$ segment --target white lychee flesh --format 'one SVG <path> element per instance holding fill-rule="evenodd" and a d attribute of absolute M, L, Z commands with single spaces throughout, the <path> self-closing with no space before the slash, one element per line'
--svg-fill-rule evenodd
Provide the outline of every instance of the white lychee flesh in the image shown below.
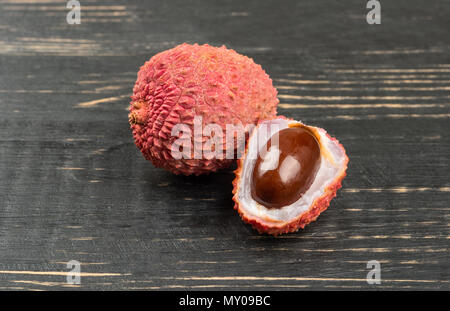
<path fill-rule="evenodd" d="M 242 171 L 240 178 L 237 185 L 237 199 L 239 202 L 240 213 L 244 213 L 247 218 L 254 218 L 259 219 L 266 223 L 270 223 L 281 225 L 292 220 L 297 218 L 308 211 L 313 204 L 315 200 L 324 196 L 325 189 L 334 183 L 345 174 L 348 159 L 344 150 L 337 140 L 331 138 L 324 129 L 308 126 L 317 136 L 316 137 L 320 143 L 321 157 L 320 167 L 311 186 L 296 202 L 278 209 L 268 208 L 260 204 L 253 199 L 251 193 L 251 180 L 257 157 L 259 152 L 267 142 L 276 132 L 286 128 L 298 126 L 301 122 L 283 119 L 277 119 L 262 122 L 256 127 L 248 141 L 248 148 L 243 160 Z M 261 131 L 264 126 L 267 130 Z"/>

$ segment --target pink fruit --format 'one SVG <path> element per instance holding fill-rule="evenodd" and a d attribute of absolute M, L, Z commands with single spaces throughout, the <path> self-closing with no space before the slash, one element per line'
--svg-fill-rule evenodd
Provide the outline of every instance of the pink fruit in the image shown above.
<path fill-rule="evenodd" d="M 343 147 L 337 139 L 333 138 L 323 129 L 311 126 L 279 116 L 275 119 L 260 122 L 253 131 L 248 141 L 244 157 L 238 160 L 238 166 L 235 172 L 236 177 L 233 183 L 233 199 L 235 203 L 235 208 L 243 220 L 251 225 L 261 233 L 276 235 L 297 231 L 316 219 L 327 208 L 341 186 L 342 181 L 346 175 L 346 171 L 349 160 Z M 272 135 L 297 128 L 305 129 L 315 141 L 320 151 L 318 169 L 305 173 L 311 176 L 306 176 L 296 173 L 307 170 L 307 163 L 301 160 L 315 159 L 308 156 L 313 148 L 301 140 L 296 140 L 289 137 L 288 142 L 282 140 L 288 136 L 278 135 L 278 141 L 274 140 Z M 260 199 L 252 190 L 255 186 L 255 181 L 261 171 L 272 174 L 271 178 L 264 180 L 264 195 L 270 198 L 265 201 Z M 311 182 L 299 193 L 294 192 L 299 189 L 296 182 L 306 178 L 311 178 Z M 269 145 L 273 139 L 276 143 L 272 144 L 266 154 L 262 153 Z M 287 203 L 283 196 L 289 196 L 294 199 Z M 258 165 L 260 159 L 264 159 L 264 167 Z M 293 192 L 289 193 L 289 186 L 293 186 Z M 275 205 L 268 201 L 273 200 L 280 205 Z M 284 192 L 282 197 L 279 193 L 272 193 L 276 191 Z M 298 154 L 292 154 L 293 150 Z"/>
<path fill-rule="evenodd" d="M 272 86 L 272 81 L 262 68 L 251 59 L 223 46 L 219 48 L 206 45 L 196 45 L 183 44 L 155 55 L 141 67 L 133 90 L 129 118 L 135 142 L 145 157 L 157 167 L 162 167 L 176 174 L 195 175 L 212 172 L 228 166 L 233 159 L 208 158 L 203 155 L 199 158 L 194 158 L 194 152 L 180 159 L 174 158 L 172 154 L 172 146 L 178 138 L 171 133 L 176 124 L 184 124 L 194 133 L 194 117 L 201 117 L 202 125 L 217 124 L 225 131 L 226 124 L 256 124 L 259 120 L 275 118 L 278 101 L 276 89 Z M 194 146 L 194 135 L 189 139 Z"/>

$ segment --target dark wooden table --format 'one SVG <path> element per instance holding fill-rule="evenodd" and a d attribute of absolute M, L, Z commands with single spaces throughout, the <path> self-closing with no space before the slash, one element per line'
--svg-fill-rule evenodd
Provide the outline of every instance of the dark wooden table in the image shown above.
<path fill-rule="evenodd" d="M 57 289 L 279 289 L 450 289 L 450 182 L 449 178 L 450 128 L 450 1 L 381 1 L 381 25 L 367 25 L 365 1 L 159 1 L 109 1 L 81 0 L 81 25 L 69 25 L 66 21 L 66 1 L 0 0 L 0 289 L 52 290 Z M 258 234 L 237 216 L 231 198 L 233 172 L 229 170 L 202 177 L 179 177 L 154 167 L 143 158 L 133 142 L 127 118 L 127 109 L 137 70 L 152 55 L 183 42 L 225 45 L 251 57 L 271 75 L 280 95 L 279 113 L 326 129 L 343 143 L 350 158 L 348 177 L 329 209 L 315 222 L 300 232 L 275 238 Z M 66 284 L 66 262 L 77 259 L 81 264 L 81 285 Z M 366 281 L 369 260 L 380 261 L 382 284 L 370 286 Z"/>

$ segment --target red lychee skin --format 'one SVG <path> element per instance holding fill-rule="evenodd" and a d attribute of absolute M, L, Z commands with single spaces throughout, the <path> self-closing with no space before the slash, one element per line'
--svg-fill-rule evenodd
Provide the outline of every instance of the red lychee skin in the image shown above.
<path fill-rule="evenodd" d="M 219 48 L 206 45 L 196 45 L 182 44 L 174 48 L 155 55 L 141 67 L 133 90 L 129 117 L 135 143 L 145 157 L 157 167 L 162 167 L 176 174 L 195 175 L 212 172 L 230 165 L 233 160 L 214 158 L 210 160 L 206 159 L 174 159 L 171 154 L 171 145 L 178 137 L 171 136 L 171 131 L 174 125 L 181 123 L 188 125 L 193 133 L 194 116 L 202 116 L 203 126 L 214 123 L 220 125 L 225 132 L 226 124 L 255 124 L 262 119 L 273 119 L 276 114 L 276 107 L 278 103 L 277 92 L 265 71 L 251 59 L 223 46 Z M 192 138 L 192 151 L 194 145 Z"/>
<path fill-rule="evenodd" d="M 248 150 L 246 149 L 244 157 L 238 160 L 238 165 L 235 171 L 236 177 L 233 182 L 233 201 L 235 202 L 234 209 L 237 210 L 243 221 L 249 224 L 261 234 L 266 233 L 275 236 L 282 234 L 295 232 L 303 228 L 308 224 L 316 220 L 321 213 L 327 209 L 332 199 L 336 196 L 337 190 L 341 188 L 342 182 L 346 175 L 346 171 L 349 159 L 345 153 L 345 149 L 339 141 L 328 134 L 326 134 L 333 142 L 337 143 L 340 148 L 344 151 L 345 157 L 343 168 L 340 175 L 334 179 L 332 183 L 325 188 L 323 195 L 315 199 L 309 209 L 290 221 L 275 225 L 262 219 L 246 214 L 245 212 L 240 206 L 238 195 L 239 187 L 244 161 Z M 279 116 L 277 118 L 288 119 Z"/>

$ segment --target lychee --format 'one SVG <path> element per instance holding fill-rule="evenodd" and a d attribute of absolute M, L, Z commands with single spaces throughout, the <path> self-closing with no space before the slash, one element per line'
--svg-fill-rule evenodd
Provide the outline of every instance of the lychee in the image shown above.
<path fill-rule="evenodd" d="M 211 124 L 217 125 L 225 131 L 226 125 L 255 124 L 260 120 L 275 118 L 278 101 L 276 89 L 272 86 L 272 81 L 262 68 L 251 59 L 223 46 L 218 48 L 207 45 L 196 45 L 182 44 L 174 48 L 155 55 L 140 68 L 134 88 L 130 108 L 129 120 L 133 133 L 135 143 L 145 157 L 157 167 L 162 167 L 176 174 L 195 175 L 212 172 L 230 165 L 233 160 L 224 156 L 208 157 L 207 153 L 213 151 L 217 154 L 225 154 L 225 150 L 218 150 L 217 144 L 212 147 L 204 142 L 210 137 L 194 138 L 194 120 L 200 121 L 202 127 Z M 174 127 L 180 124 L 193 135 L 174 135 Z M 201 146 L 195 154 L 195 148 L 183 150 L 178 144 L 183 140 L 191 145 Z M 173 155 L 173 149 L 179 150 L 183 156 L 179 157 Z M 218 136 L 222 141 L 226 138 Z"/>
<path fill-rule="evenodd" d="M 325 130 L 281 117 L 274 119 L 260 122 L 253 131 L 248 141 L 244 156 L 238 160 L 238 167 L 235 172 L 236 177 L 233 183 L 233 189 L 235 208 L 243 220 L 251 225 L 261 233 L 276 235 L 297 231 L 316 219 L 327 208 L 341 186 L 341 182 L 346 175 L 348 160 L 344 147 L 334 138 L 330 137 Z"/>

